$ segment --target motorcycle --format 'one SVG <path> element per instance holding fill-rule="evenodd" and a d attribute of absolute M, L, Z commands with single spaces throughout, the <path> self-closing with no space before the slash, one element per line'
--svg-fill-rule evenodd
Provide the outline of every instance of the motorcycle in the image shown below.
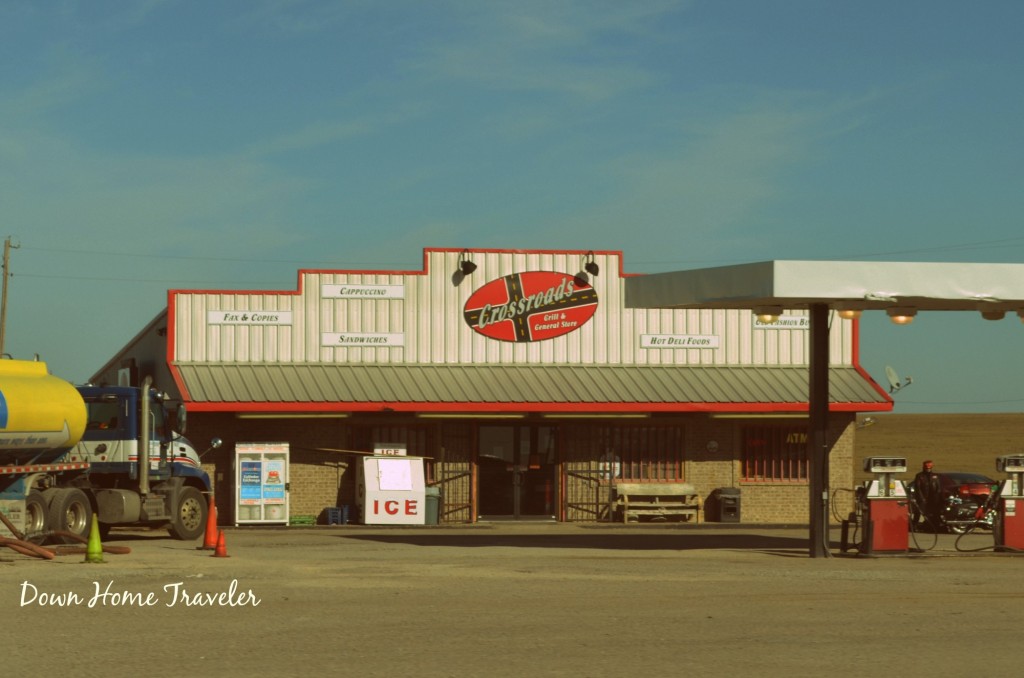
<path fill-rule="evenodd" d="M 989 530 L 993 529 L 996 513 L 995 507 L 990 505 L 989 497 L 984 495 L 972 495 L 966 499 L 955 494 L 944 494 L 941 498 L 938 506 L 930 512 L 920 505 L 913 485 L 908 485 L 907 492 L 910 500 L 912 529 L 922 531 L 919 527 L 936 532 L 947 532 L 955 534 L 962 534 L 972 529 L 979 528 Z"/>
<path fill-rule="evenodd" d="M 947 496 L 940 515 L 940 522 L 950 533 L 962 534 L 973 528 L 980 528 L 989 530 L 993 529 L 996 512 L 994 508 L 989 508 L 987 500 L 983 502 L 972 500 L 964 500 L 956 496 Z"/>

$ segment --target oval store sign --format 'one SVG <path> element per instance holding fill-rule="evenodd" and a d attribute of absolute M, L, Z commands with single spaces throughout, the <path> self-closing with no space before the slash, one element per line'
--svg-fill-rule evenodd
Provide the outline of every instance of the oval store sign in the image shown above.
<path fill-rule="evenodd" d="M 464 306 L 464 317 L 468 325 L 478 333 L 493 339 L 512 342 L 536 342 L 562 336 L 578 329 L 588 322 L 597 310 L 598 300 L 595 290 L 589 285 L 569 274 L 543 271 L 533 271 L 510 275 L 489 282 L 474 292 Z"/>

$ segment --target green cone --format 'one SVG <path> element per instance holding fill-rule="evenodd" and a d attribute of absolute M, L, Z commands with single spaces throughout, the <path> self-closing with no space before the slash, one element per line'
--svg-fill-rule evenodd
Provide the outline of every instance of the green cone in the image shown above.
<path fill-rule="evenodd" d="M 89 538 L 84 562 L 89 563 L 103 563 L 103 552 L 99 529 L 98 516 L 93 513 Z"/>

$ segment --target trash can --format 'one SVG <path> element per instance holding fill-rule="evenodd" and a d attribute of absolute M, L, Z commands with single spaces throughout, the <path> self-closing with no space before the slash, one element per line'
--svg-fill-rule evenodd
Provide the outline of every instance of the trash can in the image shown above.
<path fill-rule="evenodd" d="M 427 486 L 425 489 L 425 525 L 438 525 L 440 517 L 442 495 L 440 487 L 434 486 Z"/>
<path fill-rule="evenodd" d="M 714 490 L 714 511 L 711 520 L 715 522 L 732 523 L 739 523 L 741 518 L 740 493 L 740 488 L 721 487 Z"/>

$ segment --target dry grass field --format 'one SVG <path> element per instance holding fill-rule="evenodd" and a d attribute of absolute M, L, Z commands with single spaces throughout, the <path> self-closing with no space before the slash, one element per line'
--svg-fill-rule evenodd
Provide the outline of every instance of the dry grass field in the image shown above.
<path fill-rule="evenodd" d="M 996 471 L 995 459 L 1003 455 L 1024 452 L 1024 413 L 1000 414 L 891 414 L 869 415 L 875 423 L 857 430 L 855 453 L 855 480 L 859 482 L 872 476 L 862 471 L 861 460 L 869 456 L 902 456 L 908 459 L 908 473 L 900 478 L 910 480 L 920 468 L 921 462 L 928 458 L 935 462 L 935 471 L 963 471 L 983 473 L 997 480 L 1006 477 Z M 861 416 L 858 421 L 862 422 L 867 417 Z"/>

